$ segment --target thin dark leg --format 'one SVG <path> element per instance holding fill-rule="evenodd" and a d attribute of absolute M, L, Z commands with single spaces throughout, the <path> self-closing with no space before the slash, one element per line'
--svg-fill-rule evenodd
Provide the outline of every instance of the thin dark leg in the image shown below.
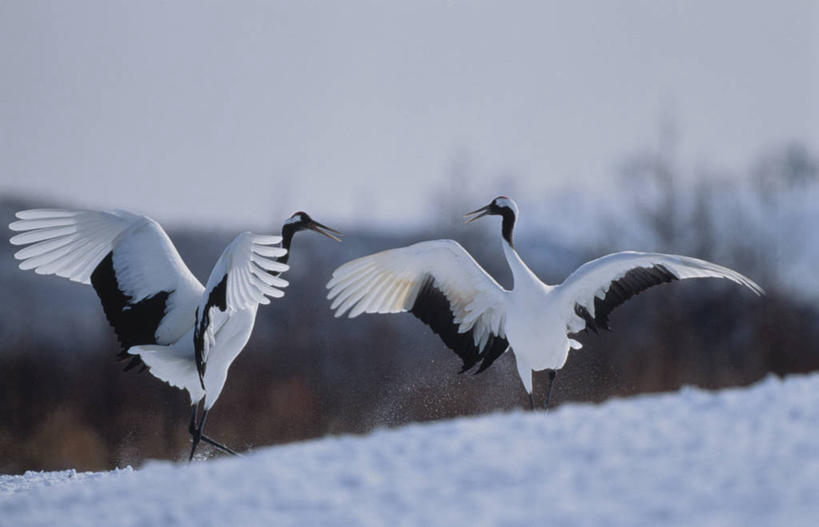
<path fill-rule="evenodd" d="M 550 400 L 552 388 L 554 383 L 554 381 L 556 374 L 556 370 L 549 370 L 549 382 L 546 395 L 545 405 L 544 409 L 548 411 L 549 407 Z"/>
<path fill-rule="evenodd" d="M 189 462 L 191 462 L 195 453 L 197 447 L 202 436 L 202 432 L 205 424 L 206 418 L 208 411 L 204 409 L 202 415 L 198 428 L 194 430 L 192 440 L 192 447 L 189 458 Z"/>
<path fill-rule="evenodd" d="M 225 453 L 240 457 L 243 457 L 236 452 L 232 450 L 223 444 L 216 441 L 203 434 L 201 436 L 201 440 L 211 445 Z"/>
<path fill-rule="evenodd" d="M 532 393 L 529 393 L 530 405 L 530 411 L 534 411 L 535 407 L 534 401 Z"/>
<path fill-rule="evenodd" d="M 191 418 L 189 426 L 189 432 L 191 436 L 194 436 L 196 432 L 196 418 L 197 416 L 199 403 L 195 403 L 192 407 L 193 409 Z"/>
<path fill-rule="evenodd" d="M 225 453 L 237 456 L 241 456 L 240 455 L 223 444 L 218 442 L 207 436 L 202 432 L 207 411 L 204 411 L 200 425 L 197 430 L 196 423 L 196 419 L 199 405 L 198 403 L 193 406 L 193 410 L 189 427 L 189 432 L 192 437 L 193 443 L 189 462 L 191 461 L 200 440 L 211 445 Z"/>

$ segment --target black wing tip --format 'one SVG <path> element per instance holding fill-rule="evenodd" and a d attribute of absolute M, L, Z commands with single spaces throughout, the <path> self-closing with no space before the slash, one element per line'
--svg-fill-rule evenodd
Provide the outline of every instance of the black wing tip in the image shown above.
<path fill-rule="evenodd" d="M 476 375 L 480 374 L 485 371 L 491 366 L 491 362 L 488 362 L 484 361 L 480 366 L 472 375 Z"/>
<path fill-rule="evenodd" d="M 575 313 L 586 322 L 584 330 L 590 330 L 596 334 L 600 333 L 599 328 L 612 331 L 608 318 L 610 313 L 616 308 L 632 297 L 653 286 L 678 280 L 677 276 L 662 264 L 655 264 L 650 267 L 635 267 L 620 278 L 611 282 L 604 298 L 594 297 L 594 317 L 584 306 L 575 303 Z"/>
<path fill-rule="evenodd" d="M 480 354 L 474 343 L 471 331 L 460 333 L 448 300 L 442 291 L 436 287 L 433 277 L 429 275 L 422 283 L 413 306 L 409 311 L 417 318 L 430 327 L 433 332 L 438 335 L 447 347 L 457 354 L 463 362 L 462 373 L 468 370 L 480 360 Z"/>
<path fill-rule="evenodd" d="M 509 349 L 509 344 L 507 339 L 503 337 L 499 337 L 492 335 L 482 351 L 482 362 L 475 375 L 479 374 L 486 370 L 504 353 Z"/>
<path fill-rule="evenodd" d="M 126 372 L 137 367 L 141 365 L 144 367 L 144 364 L 139 356 L 132 356 L 130 361 L 128 363 L 123 369 L 124 372 Z"/>
<path fill-rule="evenodd" d="M 128 354 L 127 350 L 134 346 L 157 344 L 155 334 L 166 313 L 168 298 L 174 291 L 159 291 L 136 302 L 121 290 L 113 263 L 113 251 L 109 251 L 93 271 L 90 280 L 102 305 L 106 318 L 115 331 L 121 350 L 118 356 L 119 361 L 129 360 L 123 371 L 130 370 L 144 364 L 140 357 Z"/>
<path fill-rule="evenodd" d="M 587 331 L 590 330 L 596 334 L 599 334 L 598 328 L 598 324 L 594 317 L 593 318 L 587 308 L 583 306 L 576 302 L 574 310 L 576 315 L 577 315 L 585 321 L 586 325 L 584 329 Z"/>
<path fill-rule="evenodd" d="M 431 328 L 434 333 L 438 335 L 447 347 L 460 357 L 462 364 L 459 374 L 465 373 L 473 368 L 480 362 L 480 368 L 475 374 L 480 373 L 490 366 L 495 359 L 503 353 L 508 346 L 506 339 L 492 335 L 481 350 L 475 343 L 473 330 L 460 333 L 458 324 L 454 322 L 454 316 L 448 300 L 444 294 L 436 285 L 433 276 L 428 276 L 424 281 L 419 291 L 414 304 L 410 312 L 420 320 Z"/>
<path fill-rule="evenodd" d="M 210 292 L 204 308 L 201 313 L 198 306 L 196 310 L 196 317 L 194 333 L 194 355 L 201 388 L 205 389 L 203 377 L 206 369 L 206 364 L 203 359 L 204 353 L 204 336 L 210 321 L 210 311 L 211 307 L 215 307 L 223 312 L 227 310 L 226 297 L 226 288 L 228 275 L 227 272 Z"/>

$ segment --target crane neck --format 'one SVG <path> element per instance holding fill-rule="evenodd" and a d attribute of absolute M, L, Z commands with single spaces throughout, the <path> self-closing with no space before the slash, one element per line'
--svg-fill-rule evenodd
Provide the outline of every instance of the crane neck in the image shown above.
<path fill-rule="evenodd" d="M 515 227 L 516 215 L 510 208 L 504 208 L 501 213 L 502 217 L 502 236 L 506 243 L 512 248 L 514 248 L 513 235 L 514 225 Z"/>
<path fill-rule="evenodd" d="M 522 259 L 514 247 L 508 241 L 505 236 L 502 242 L 505 257 L 513 275 L 513 288 L 532 282 L 541 283 L 539 279 L 531 270 Z"/>
<path fill-rule="evenodd" d="M 287 263 L 289 259 L 292 240 L 294 236 L 297 231 L 294 224 L 285 224 L 282 228 L 282 248 L 288 250 L 286 254 L 277 258 L 277 261 L 281 263 Z"/>

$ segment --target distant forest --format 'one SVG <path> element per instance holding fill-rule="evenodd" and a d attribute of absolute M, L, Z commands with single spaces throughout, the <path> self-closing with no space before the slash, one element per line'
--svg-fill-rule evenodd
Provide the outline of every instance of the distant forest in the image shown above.
<path fill-rule="evenodd" d="M 623 218 L 599 217 L 600 236 L 576 245 L 554 235 L 537 215 L 522 210 L 521 221 L 529 226 L 517 242 L 521 254 L 544 280 L 557 284 L 580 263 L 618 249 L 656 250 L 710 259 L 744 273 L 768 290 L 761 299 L 727 281 L 709 280 L 679 282 L 650 289 L 612 313 L 613 332 L 581 337 L 584 349 L 572 353 L 554 382 L 553 405 L 574 401 L 600 402 L 610 397 L 679 389 L 684 384 L 715 388 L 752 383 L 769 374 L 783 375 L 819 369 L 819 315 L 815 306 L 819 290 L 815 277 L 799 281 L 799 269 L 814 269 L 818 247 L 801 231 L 815 229 L 819 205 L 804 196 L 817 196 L 817 160 L 805 147 L 794 144 L 773 150 L 753 164 L 746 177 L 732 180 L 715 173 L 685 174 L 661 148 L 634 156 L 621 166 L 622 200 L 631 212 Z M 482 375 L 458 374 L 461 362 L 419 321 L 407 314 L 334 319 L 323 287 L 335 267 L 358 256 L 427 239 L 452 237 L 462 243 L 507 288 L 512 280 L 500 250 L 499 227 L 492 220 L 464 228 L 454 218 L 494 196 L 466 204 L 454 185 L 440 198 L 440 216 L 426 228 L 402 232 L 350 231 L 334 224 L 346 234 L 342 245 L 308 233 L 294 240 L 286 297 L 260 308 L 253 337 L 231 369 L 225 390 L 208 418 L 208 434 L 239 450 L 332 434 L 363 433 L 378 427 L 520 408 L 528 401 L 508 353 Z M 10 244 L 0 242 L 0 336 L 0 473 L 17 473 L 30 469 L 103 469 L 139 463 L 152 458 L 181 459 L 189 448 L 187 395 L 144 373 L 120 371 L 123 365 L 114 360 L 119 347 L 91 288 L 17 269 Z M 219 254 L 235 232 L 180 230 L 165 226 L 186 262 L 203 283 Z M 0 200 L 0 223 L 9 224 L 16 209 L 62 205 L 4 195 Z M 543 380 L 535 381 L 536 398 L 542 400 Z M 320 211 L 309 211 L 322 222 Z"/>

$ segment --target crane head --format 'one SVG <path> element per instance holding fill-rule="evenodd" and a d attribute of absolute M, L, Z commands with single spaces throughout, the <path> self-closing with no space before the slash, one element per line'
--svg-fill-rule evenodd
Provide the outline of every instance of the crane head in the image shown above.
<path fill-rule="evenodd" d="M 465 214 L 465 223 L 469 223 L 487 215 L 496 215 L 505 216 L 511 213 L 513 218 L 518 215 L 518 208 L 515 201 L 505 196 L 501 196 L 494 198 L 488 205 Z"/>
<path fill-rule="evenodd" d="M 291 236 L 297 232 L 303 230 L 312 230 L 330 238 L 340 242 L 342 234 L 338 231 L 322 224 L 312 219 L 306 212 L 298 211 L 289 217 L 285 222 L 282 231 L 289 230 Z"/>

